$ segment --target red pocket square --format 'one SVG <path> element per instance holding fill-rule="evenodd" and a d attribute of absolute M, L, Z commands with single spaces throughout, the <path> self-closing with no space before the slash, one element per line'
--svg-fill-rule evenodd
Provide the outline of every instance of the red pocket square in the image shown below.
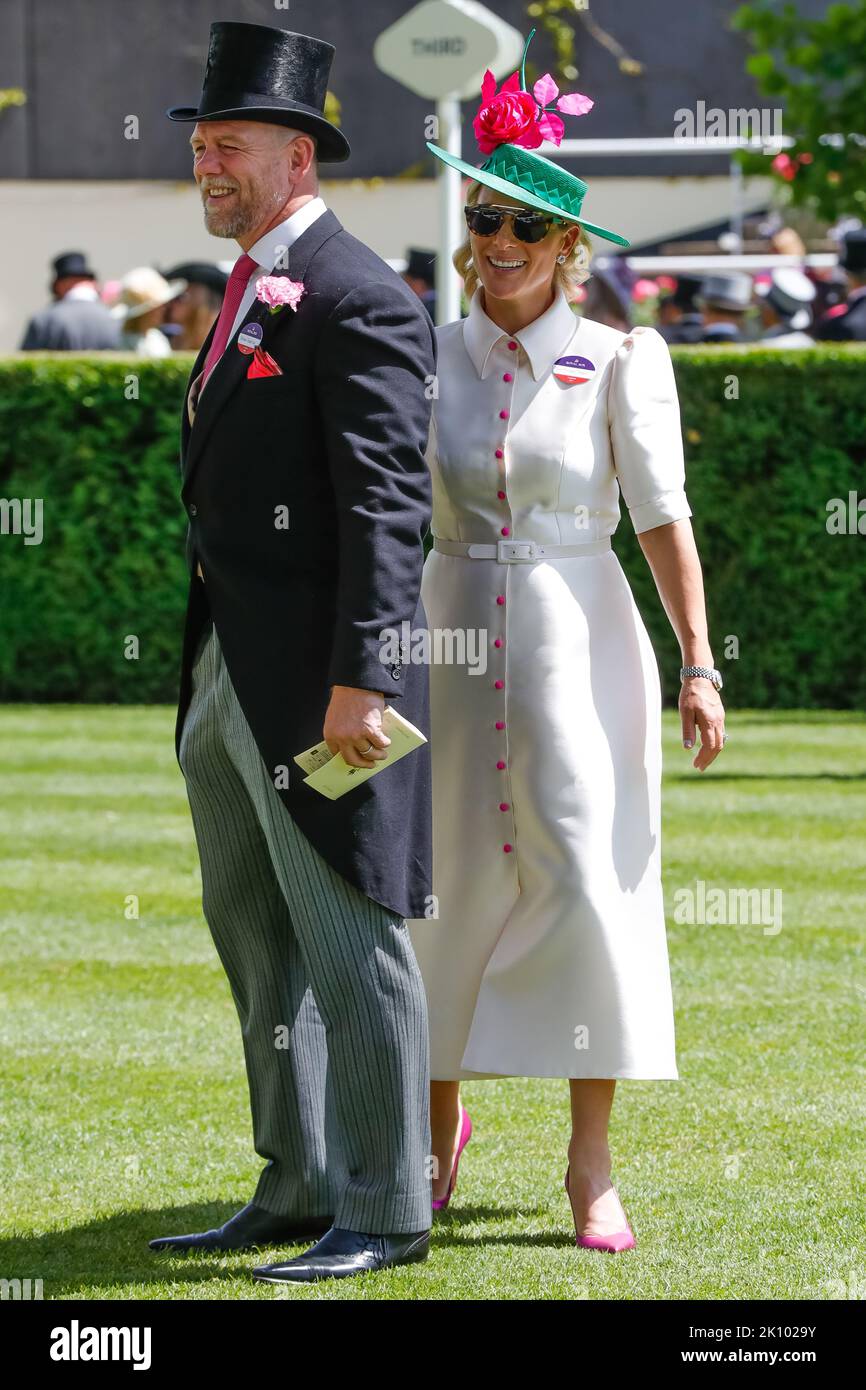
<path fill-rule="evenodd" d="M 283 375 L 282 370 L 279 365 L 271 355 L 260 347 L 256 347 L 253 357 L 246 375 L 248 379 Z"/>

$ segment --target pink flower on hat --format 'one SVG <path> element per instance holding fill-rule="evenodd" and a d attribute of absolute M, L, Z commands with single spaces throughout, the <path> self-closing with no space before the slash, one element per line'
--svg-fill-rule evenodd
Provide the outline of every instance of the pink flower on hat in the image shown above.
<path fill-rule="evenodd" d="M 305 287 L 301 281 L 294 281 L 286 276 L 268 275 L 258 277 L 256 284 L 256 297 L 268 306 L 271 313 L 275 313 L 287 305 L 296 311 L 300 300 L 305 292 Z"/>
<path fill-rule="evenodd" d="M 549 109 L 554 102 L 557 110 L 569 115 L 582 115 L 588 113 L 594 105 L 593 100 L 584 95 L 577 93 L 560 96 L 559 89 L 549 72 L 537 80 L 533 88 L 533 93 L 541 109 L 539 117 L 539 127 L 543 137 L 558 145 L 562 142 L 565 128 L 562 119 Z"/>
<path fill-rule="evenodd" d="M 543 138 L 538 119 L 538 105 L 532 93 L 519 90 L 519 76 L 516 72 L 504 82 L 497 94 L 495 75 L 488 68 L 482 83 L 482 104 L 474 118 L 473 125 L 479 149 L 483 154 L 489 154 L 501 144 L 509 143 L 528 148 L 535 148 L 542 144 Z"/>
<path fill-rule="evenodd" d="M 592 99 L 578 93 L 561 96 L 557 84 L 549 73 L 538 79 L 531 92 L 522 88 L 519 75 L 516 71 L 502 85 L 497 93 L 495 75 L 488 69 L 485 73 L 481 88 L 482 104 L 472 123 L 481 154 L 490 154 L 501 144 L 508 143 L 531 149 L 537 148 L 546 139 L 559 145 L 564 135 L 564 123 L 553 107 L 564 114 L 585 115 L 594 105 Z"/>

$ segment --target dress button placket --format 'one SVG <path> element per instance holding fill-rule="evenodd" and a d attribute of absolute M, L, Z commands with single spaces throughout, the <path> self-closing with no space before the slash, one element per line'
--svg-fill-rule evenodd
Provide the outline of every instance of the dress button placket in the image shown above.
<path fill-rule="evenodd" d="M 515 370 L 501 370 L 498 363 L 496 370 L 505 389 L 501 398 L 502 403 L 497 416 L 503 423 L 499 444 L 494 451 L 500 485 L 497 491 L 497 501 L 501 506 L 502 523 L 499 527 L 499 534 L 506 539 L 512 534 L 510 503 L 508 497 L 505 451 L 508 426 L 512 407 L 517 357 L 509 363 Z M 502 696 L 502 717 L 494 722 L 497 732 L 506 732 L 505 709 L 505 635 L 501 632 L 494 637 L 492 645 L 500 658 L 493 684 L 494 691 Z M 515 835 L 512 815 L 511 839 L 502 842 L 502 853 L 509 854 L 513 852 Z M 508 773 L 507 759 L 500 758 L 496 762 L 497 771 Z M 496 605 L 501 608 L 506 608 L 506 595 L 501 593 L 496 595 Z M 511 803 L 502 799 L 498 804 L 499 812 L 511 811 Z M 508 340 L 507 351 L 517 354 L 519 345 L 515 340 Z"/>

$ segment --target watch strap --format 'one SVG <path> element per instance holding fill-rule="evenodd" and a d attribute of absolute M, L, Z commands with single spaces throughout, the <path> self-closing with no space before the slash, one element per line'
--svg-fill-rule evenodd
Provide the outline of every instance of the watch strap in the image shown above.
<path fill-rule="evenodd" d="M 680 668 L 680 676 L 681 682 L 687 678 L 692 677 L 702 677 L 710 680 L 717 689 L 719 688 L 721 683 L 719 673 L 713 668 L 709 668 L 701 666 L 689 665 Z"/>

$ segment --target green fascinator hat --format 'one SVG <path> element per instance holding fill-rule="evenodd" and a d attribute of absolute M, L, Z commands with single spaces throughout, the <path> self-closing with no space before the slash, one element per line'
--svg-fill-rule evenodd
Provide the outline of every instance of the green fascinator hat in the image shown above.
<path fill-rule="evenodd" d="M 524 48 L 519 75 L 516 71 L 496 90 L 496 78 L 488 69 L 481 88 L 482 103 L 472 123 L 480 151 L 488 157 L 479 168 L 428 141 L 426 146 L 434 156 L 472 179 L 535 208 L 580 225 L 588 231 L 626 248 L 631 244 L 627 239 L 586 219 L 581 212 L 587 186 L 583 181 L 535 151 L 546 139 L 560 145 L 566 127 L 557 112 L 569 115 L 583 115 L 593 107 L 593 100 L 580 94 L 560 95 L 558 87 L 549 73 L 538 79 L 530 93 L 525 86 L 526 51 L 536 31 L 531 30 Z"/>

